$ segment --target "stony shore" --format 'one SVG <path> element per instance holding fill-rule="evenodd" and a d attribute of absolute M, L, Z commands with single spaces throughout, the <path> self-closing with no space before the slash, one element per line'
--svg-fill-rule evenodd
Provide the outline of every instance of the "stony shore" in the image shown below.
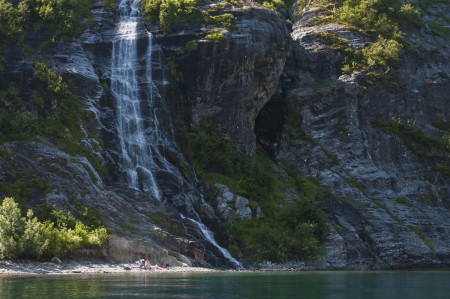
<path fill-rule="evenodd" d="M 182 267 L 172 267 L 164 268 L 153 265 L 148 269 L 140 268 L 136 263 L 112 263 L 104 262 L 82 261 L 65 261 L 60 263 L 46 262 L 14 261 L 2 260 L 0 263 L 0 277 L 9 276 L 38 275 L 48 274 L 53 275 L 81 274 L 124 273 L 155 272 L 155 273 L 172 272 L 210 272 L 219 271 L 221 270 L 207 268 L 186 266 Z"/>

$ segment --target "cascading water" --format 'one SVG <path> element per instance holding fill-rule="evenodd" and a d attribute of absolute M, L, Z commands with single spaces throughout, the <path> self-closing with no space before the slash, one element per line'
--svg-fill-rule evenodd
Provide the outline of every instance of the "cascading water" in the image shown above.
<path fill-rule="evenodd" d="M 139 11 L 140 0 L 119 0 L 119 10 L 120 16 L 112 49 L 111 78 L 111 91 L 115 102 L 116 127 L 121 166 L 129 186 L 137 190 L 150 191 L 157 199 L 161 199 L 161 193 L 154 175 L 155 172 L 164 173 L 165 177 L 177 178 L 179 182 L 178 187 L 183 187 L 183 177 L 177 168 L 167 161 L 162 153 L 169 147 L 173 146 L 172 142 L 160 129 L 160 121 L 159 117 L 164 118 L 167 113 L 164 109 L 163 99 L 159 93 L 152 77 L 152 54 L 153 50 L 152 35 L 144 29 L 142 18 Z M 212 232 L 203 224 L 193 219 L 182 216 L 196 225 L 200 230 L 205 238 L 221 252 L 223 256 L 237 267 L 242 268 L 241 263 L 231 256 L 227 250 L 219 246 L 215 240 Z M 143 52 L 143 41 L 147 43 L 147 48 Z M 156 99 L 160 99 L 159 108 L 156 104 Z"/>
<path fill-rule="evenodd" d="M 138 29 L 142 21 L 139 11 L 140 0 L 120 0 L 119 8 L 120 18 L 117 28 L 117 35 L 113 42 L 111 74 L 111 89 L 115 102 L 117 125 L 117 131 L 123 167 L 126 174 L 126 179 L 130 187 L 152 192 L 156 198 L 160 199 L 160 191 L 152 170 L 158 167 L 155 161 L 155 157 L 157 150 L 150 135 L 159 135 L 158 120 L 154 116 L 153 129 L 145 126 L 142 110 L 143 100 L 150 109 L 154 110 L 155 90 L 152 80 L 151 56 L 152 52 L 152 37 L 150 33 Z M 138 55 L 138 41 L 142 34 L 147 35 L 148 48 L 146 54 L 145 63 L 140 63 Z M 141 96 L 140 86 L 149 86 L 144 100 Z M 145 76 L 138 75 L 141 71 L 145 72 Z"/>
<path fill-rule="evenodd" d="M 241 263 L 236 259 L 224 248 L 219 245 L 215 240 L 214 235 L 204 224 L 193 219 L 180 214 L 180 215 L 182 219 L 186 219 L 193 223 L 199 228 L 206 240 L 207 240 L 221 252 L 223 256 L 237 267 L 237 268 L 242 269 L 243 267 Z"/>

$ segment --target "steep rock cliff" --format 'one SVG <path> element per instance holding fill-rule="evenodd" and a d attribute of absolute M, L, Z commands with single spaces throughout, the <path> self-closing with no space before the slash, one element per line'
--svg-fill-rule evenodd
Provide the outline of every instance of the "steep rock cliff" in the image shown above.
<path fill-rule="evenodd" d="M 186 42 L 197 39 L 206 28 L 199 26 L 191 26 L 178 28 L 174 27 L 174 32 L 166 36 L 157 35 L 157 40 L 165 52 L 174 55 L 174 60 L 183 78 L 181 84 L 184 88 L 190 124 L 195 128 L 199 127 L 202 120 L 206 120 L 217 125 L 226 138 L 233 141 L 244 152 L 250 154 L 254 153 L 255 147 L 254 121 L 261 109 L 274 94 L 277 88 L 285 63 L 290 43 L 288 32 L 284 19 L 278 13 L 258 7 L 251 7 L 246 6 L 230 8 L 224 12 L 232 14 L 235 18 L 233 29 L 225 33 L 226 39 L 220 42 L 199 39 L 197 51 L 175 54 L 185 47 Z"/>
<path fill-rule="evenodd" d="M 45 34 L 27 37 L 26 42 L 40 60 L 46 61 L 80 99 L 87 111 L 80 125 L 83 136 L 81 142 L 93 155 L 88 159 L 81 153 L 64 151 L 48 136 L 33 142 L 5 142 L 0 145 L 0 178 L 3 183 L 28 189 L 26 207 L 36 208 L 45 203 L 75 212 L 74 199 L 100 212 L 112 236 L 99 255 L 122 261 L 132 261 L 147 254 L 155 262 L 199 264 L 217 266 L 232 265 L 205 237 L 195 222 L 184 219 L 179 213 L 205 223 L 225 247 L 233 239 L 219 219 L 228 219 L 215 204 L 215 195 L 198 180 L 176 140 L 179 135 L 172 116 L 184 118 L 195 131 L 204 120 L 216 124 L 222 134 L 244 153 L 252 155 L 259 144 L 269 153 L 281 174 L 283 169 L 313 177 L 332 191 L 320 201 L 327 214 L 330 232 L 325 245 L 326 255 L 312 263 L 313 267 L 325 269 L 375 269 L 446 266 L 450 263 L 449 220 L 448 149 L 434 145 L 448 132 L 449 106 L 449 52 L 447 40 L 430 33 L 428 29 L 408 29 L 405 39 L 411 48 L 402 52 L 402 65 L 392 70 L 391 76 L 401 83 L 401 89 L 393 90 L 382 84 L 366 85 L 364 73 L 342 74 L 343 54 L 317 38 L 319 32 L 333 32 L 344 38 L 357 50 L 370 41 L 365 35 L 337 24 L 313 25 L 320 9 L 309 7 L 295 14 L 291 33 L 282 15 L 250 1 L 247 6 L 228 8 L 235 18 L 234 28 L 224 32 L 225 40 L 220 42 L 201 39 L 208 26 L 200 24 L 172 25 L 172 34 L 162 35 L 155 24 L 139 24 L 139 60 L 145 60 L 149 30 L 155 36 L 152 53 L 153 79 L 158 90 L 158 108 L 162 132 L 168 139 L 157 148 L 162 154 L 158 164 L 169 163 L 171 172 L 162 166 L 155 176 L 162 190 L 161 200 L 146 192 L 126 186 L 117 142 L 114 105 L 110 88 L 112 46 L 117 15 L 115 11 L 106 9 L 98 2 L 91 8 L 96 25 L 85 31 L 80 40 L 63 41 L 46 49 L 38 47 L 50 37 Z M 20 89 L 23 102 L 28 110 L 52 115 L 57 109 L 57 101 L 49 98 L 42 109 L 33 101 L 33 91 L 45 89 L 45 84 L 37 77 L 34 61 L 19 47 L 10 47 L 5 52 L 5 64 L 0 83 L 3 90 L 12 82 Z M 192 52 L 182 51 L 189 40 L 198 40 L 198 48 Z M 249 207 L 245 205 L 231 212 L 250 218 Z M 171 71 L 180 71 L 183 79 L 177 83 Z M 170 56 L 175 64 L 170 67 L 165 61 Z M 7 197 L 7 190 L 2 184 L 1 195 Z M 284 190 L 288 199 L 293 190 Z M 148 114 L 145 121 L 150 122 L 153 115 Z"/>
<path fill-rule="evenodd" d="M 329 216 L 331 226 L 324 267 L 333 269 L 348 268 L 358 269 L 418 267 L 428 267 L 448 265 L 449 261 L 448 235 L 450 227 L 448 222 L 450 197 L 447 172 L 438 170 L 449 167 L 448 146 L 434 148 L 432 144 L 420 139 L 420 135 L 445 142 L 449 127 L 439 127 L 439 123 L 448 123 L 450 109 L 449 92 L 449 49 L 446 41 L 422 30 L 408 29 L 405 39 L 410 48 L 402 52 L 402 65 L 392 71 L 391 75 L 402 86 L 398 91 L 381 84 L 367 85 L 367 91 L 361 92 L 356 85 L 363 82 L 365 74 L 343 75 L 340 69 L 342 65 L 342 52 L 336 51 L 320 41 L 318 35 L 322 32 L 333 32 L 346 39 L 356 49 L 368 41 L 365 36 L 336 24 L 316 25 L 310 20 L 318 10 L 307 6 L 293 27 L 293 51 L 286 65 L 282 87 L 286 116 L 276 157 L 276 162 L 317 178 L 332 190 L 333 196 L 323 201 L 323 206 Z M 397 124 L 401 128 L 412 127 L 410 137 L 398 131 L 383 130 L 383 123 Z M 296 137 L 299 131 L 303 132 L 301 138 Z"/>

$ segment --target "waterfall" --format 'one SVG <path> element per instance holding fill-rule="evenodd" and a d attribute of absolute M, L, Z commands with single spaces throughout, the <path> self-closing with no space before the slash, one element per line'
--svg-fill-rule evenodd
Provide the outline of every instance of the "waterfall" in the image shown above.
<path fill-rule="evenodd" d="M 152 35 L 138 26 L 143 23 L 139 11 L 140 0 L 120 0 L 119 9 L 120 17 L 115 38 L 113 42 L 111 72 L 111 90 L 114 98 L 117 128 L 116 126 L 121 159 L 128 185 L 132 188 L 152 192 L 155 197 L 160 199 L 160 191 L 152 171 L 158 168 L 155 159 L 156 144 L 152 146 L 153 138 L 149 138 L 149 133 L 159 135 L 158 121 L 155 116 L 151 128 L 145 126 L 142 110 L 143 105 L 154 110 L 155 90 L 152 80 L 152 65 L 151 61 L 152 47 Z M 138 40 L 144 33 L 147 37 L 148 41 L 147 53 L 145 53 L 145 63 L 140 63 L 138 55 Z M 141 86 L 149 86 L 145 97 L 141 97 Z M 144 77 L 138 75 L 145 72 Z"/>
<path fill-rule="evenodd" d="M 186 219 L 193 223 L 199 228 L 206 240 L 207 240 L 220 251 L 225 258 L 234 264 L 237 268 L 242 269 L 243 269 L 243 267 L 241 263 L 236 259 L 224 248 L 219 245 L 215 240 L 213 232 L 210 231 L 204 224 L 193 219 L 180 214 L 180 215 L 182 219 Z"/>
<path fill-rule="evenodd" d="M 160 200 L 162 195 L 154 175 L 157 172 L 173 182 L 179 181 L 177 185 L 182 195 L 184 184 L 183 177 L 177 168 L 166 159 L 163 153 L 175 147 L 170 138 L 168 138 L 160 128 L 160 123 L 170 123 L 166 107 L 164 100 L 153 80 L 152 71 L 152 62 L 153 42 L 151 33 L 145 30 L 142 17 L 139 10 L 140 0 L 119 0 L 119 20 L 112 46 L 111 73 L 111 91 L 113 96 L 116 120 L 115 130 L 117 134 L 121 168 L 129 186 L 134 189 L 152 192 L 155 197 Z M 237 267 L 242 268 L 241 263 L 237 260 L 225 249 L 219 246 L 215 240 L 212 232 L 203 224 L 193 219 L 181 216 L 183 219 L 187 219 L 198 227 L 206 239 L 222 253 L 224 257 Z M 172 150 L 172 155 L 177 153 Z M 147 45 L 146 49 L 142 45 Z"/>

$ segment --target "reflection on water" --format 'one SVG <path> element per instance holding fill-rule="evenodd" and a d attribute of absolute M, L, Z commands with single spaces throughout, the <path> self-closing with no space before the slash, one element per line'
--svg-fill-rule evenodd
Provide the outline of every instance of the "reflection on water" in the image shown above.
<path fill-rule="evenodd" d="M 422 271 L 420 272 L 305 272 L 283 273 L 245 273 L 241 272 L 211 273 L 156 273 L 146 272 L 123 275 L 109 274 L 53 276 L 15 277 L 6 277 L 0 278 L 0 298 L 134 298 L 231 298 L 321 298 L 334 299 L 349 298 L 353 299 L 390 298 L 412 299 L 417 298 L 450 298 L 450 272 L 444 271 Z"/>

